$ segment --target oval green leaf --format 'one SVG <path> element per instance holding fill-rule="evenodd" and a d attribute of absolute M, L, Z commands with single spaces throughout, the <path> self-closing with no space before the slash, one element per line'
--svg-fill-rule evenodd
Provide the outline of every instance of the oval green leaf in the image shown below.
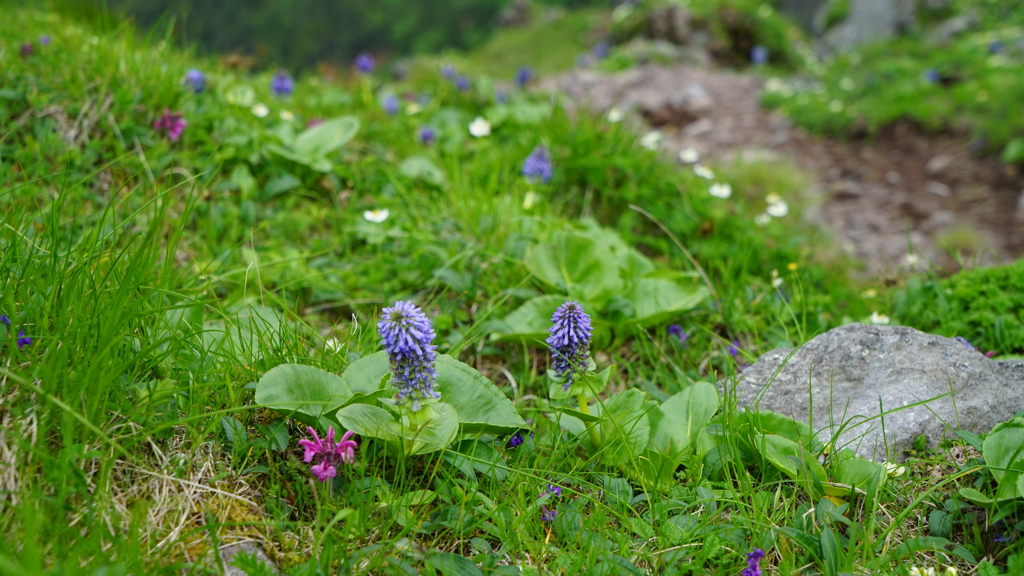
<path fill-rule="evenodd" d="M 290 416 L 312 426 L 323 414 L 328 414 L 343 405 L 352 395 L 352 391 L 338 376 L 315 367 L 295 364 L 284 364 L 271 369 L 260 380 L 256 387 L 255 400 L 257 404 L 273 409 L 286 416 Z"/>

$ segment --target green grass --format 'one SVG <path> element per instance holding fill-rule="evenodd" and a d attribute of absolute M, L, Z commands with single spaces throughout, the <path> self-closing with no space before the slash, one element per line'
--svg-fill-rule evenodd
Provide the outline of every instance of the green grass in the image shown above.
<path fill-rule="evenodd" d="M 212 551 L 228 543 L 255 539 L 288 574 L 352 573 L 531 574 L 739 574 L 753 546 L 769 552 L 762 564 L 776 574 L 906 573 L 909 564 L 969 566 L 966 557 L 1014 566 L 1022 545 L 994 543 L 990 517 L 965 516 L 944 532 L 927 527 L 929 513 L 967 485 L 992 494 L 994 481 L 976 460 L 953 465 L 938 454 L 927 455 L 881 486 L 877 496 L 833 502 L 780 471 L 759 452 L 754 439 L 768 430 L 723 406 L 701 451 L 689 450 L 664 482 L 652 479 L 635 458 L 619 463 L 548 419 L 562 409 L 548 397 L 547 350 L 534 344 L 493 340 L 494 323 L 534 296 L 558 291 L 529 273 L 529 248 L 582 221 L 597 222 L 639 251 L 666 277 L 704 277 L 713 297 L 643 327 L 624 322 L 592 351 L 600 369 L 615 364 L 608 391 L 641 390 L 650 403 L 737 371 L 728 343 L 740 342 L 744 361 L 877 311 L 846 278 L 842 262 L 826 259 L 821 235 L 797 220 L 799 174 L 759 164 L 712 167 L 735 191 L 728 201 L 709 196 L 709 182 L 637 145 L 637 136 L 620 125 L 550 107 L 545 96 L 516 92 L 501 106 L 482 77 L 464 94 L 438 75 L 435 59 L 417 62 L 405 83 L 383 85 L 376 77 L 339 84 L 303 77 L 287 101 L 269 94 L 269 74 L 243 75 L 137 37 L 128 25 L 96 30 L 45 12 L 5 8 L 0 35 L 0 309 L 12 323 L 0 329 L 0 568 L 3 574 L 218 574 Z M 254 403 L 251 384 L 282 363 L 309 365 L 336 374 L 381 348 L 375 325 L 381 309 L 403 298 L 421 304 L 438 330 L 437 345 L 484 374 L 531 423 L 524 445 L 511 449 L 506 436 L 484 435 L 471 473 L 449 462 L 465 445 L 411 458 L 393 458 L 379 441 L 363 436 L 355 465 L 343 467 L 334 483 L 316 483 L 296 446 L 306 427 Z M 279 154 L 310 119 L 348 115 L 362 122 L 354 139 L 327 156 L 322 172 Z M 549 184 L 529 184 L 520 174 L 523 159 L 539 143 L 551 149 L 555 176 Z M 150 128 L 163 109 L 181 111 L 189 124 L 175 144 Z M 792 213 L 763 227 L 753 223 L 771 192 L 785 196 Z M 429 96 L 424 103 L 388 117 L 379 104 L 384 92 Z M 193 95 L 180 82 L 190 66 L 208 73 L 209 90 Z M 479 114 L 491 119 L 492 135 L 473 139 L 466 127 Z M 44 34 L 53 40 L 23 59 L 18 47 Z M 437 144 L 423 147 L 415 135 L 424 124 L 437 129 Z M 691 335 L 685 345 L 666 331 L 677 323 Z M 363 211 L 388 208 L 382 223 L 366 221 Z M 629 318 L 617 299 L 599 312 Z M 541 521 L 541 505 L 559 510 L 554 522 Z M 845 454 L 834 449 L 825 460 L 830 472 Z M 561 496 L 544 495 L 549 482 L 562 487 Z M 951 542 L 913 540 L 941 533 Z M 270 110 L 263 118 L 251 110 L 259 102 Z M 933 482 L 932 467 L 939 466 L 945 481 Z M 33 342 L 18 348 L 20 330 Z"/>

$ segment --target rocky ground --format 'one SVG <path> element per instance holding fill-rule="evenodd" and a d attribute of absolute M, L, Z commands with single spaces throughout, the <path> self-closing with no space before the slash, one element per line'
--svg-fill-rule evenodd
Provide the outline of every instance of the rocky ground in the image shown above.
<path fill-rule="evenodd" d="M 638 117 L 666 134 L 661 147 L 675 158 L 681 149 L 695 147 L 703 161 L 725 162 L 735 158 L 781 161 L 789 159 L 812 176 L 813 185 L 799 193 L 807 200 L 803 216 L 831 231 L 840 247 L 862 262 L 868 275 L 888 277 L 932 262 L 948 273 L 964 265 L 986 265 L 1010 261 L 1024 251 L 1024 175 L 994 158 L 973 153 L 965 136 L 952 135 L 924 136 L 911 125 L 899 125 L 872 139 L 835 140 L 812 135 L 794 126 L 788 119 L 759 106 L 764 79 L 751 74 L 686 65 L 646 65 L 617 74 L 578 70 L 544 81 L 544 88 L 565 93 L 570 99 L 604 114 L 613 107 Z"/>

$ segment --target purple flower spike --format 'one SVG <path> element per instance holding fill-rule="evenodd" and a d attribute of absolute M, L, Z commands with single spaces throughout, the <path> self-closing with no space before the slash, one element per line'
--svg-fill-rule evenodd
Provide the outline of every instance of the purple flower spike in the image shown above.
<path fill-rule="evenodd" d="M 368 53 L 363 52 L 357 56 L 354 63 L 357 70 L 362 74 L 371 74 L 374 70 L 375 66 L 375 62 L 372 56 Z"/>
<path fill-rule="evenodd" d="M 762 66 L 768 62 L 769 54 L 767 48 L 760 45 L 756 45 L 751 50 L 751 63 L 756 66 Z"/>
<path fill-rule="evenodd" d="M 537 146 L 525 160 L 522 169 L 522 173 L 528 182 L 535 183 L 539 181 L 545 184 L 551 180 L 552 174 L 552 164 L 549 152 L 545 146 Z"/>
<path fill-rule="evenodd" d="M 557 510 L 553 509 L 549 509 L 542 505 L 540 508 L 542 513 L 541 516 L 541 522 L 552 522 L 555 518 L 557 514 Z"/>
<path fill-rule="evenodd" d="M 319 438 L 312 426 L 307 429 L 315 440 L 299 440 L 298 444 L 305 449 L 304 462 L 308 463 L 319 457 L 319 463 L 311 467 L 311 470 L 321 482 L 326 482 L 337 475 L 337 466 L 344 464 L 353 464 L 355 459 L 355 449 L 359 447 L 356 442 L 349 439 L 355 434 L 351 431 L 346 431 L 339 442 L 335 443 L 333 426 L 329 426 L 326 439 Z"/>
<path fill-rule="evenodd" d="M 276 96 L 284 98 L 290 96 L 294 90 L 294 81 L 290 75 L 285 71 L 281 70 L 275 74 L 271 81 L 271 89 Z"/>
<path fill-rule="evenodd" d="M 525 88 L 525 87 L 533 77 L 534 73 L 532 68 L 528 66 L 524 66 L 519 68 L 515 76 L 515 80 L 520 89 Z"/>
<path fill-rule="evenodd" d="M 759 566 L 759 562 L 765 556 L 765 552 L 755 547 L 752 552 L 747 554 L 747 567 L 742 571 L 740 576 L 762 576 L 762 572 Z"/>
<path fill-rule="evenodd" d="M 155 121 L 153 126 L 155 131 L 162 132 L 166 132 L 168 139 L 173 142 L 177 142 L 182 134 L 187 124 L 181 113 L 172 113 L 165 109 L 160 118 Z"/>
<path fill-rule="evenodd" d="M 197 69 L 194 68 L 187 71 L 184 78 L 184 84 L 192 90 L 194 94 L 201 94 L 205 89 L 206 81 L 204 73 Z"/>
<path fill-rule="evenodd" d="M 392 308 L 385 308 L 382 312 L 382 317 L 377 326 L 389 358 L 391 375 L 390 382 L 397 390 L 397 401 L 402 402 L 407 398 L 411 398 L 413 411 L 419 410 L 419 400 L 434 399 L 440 398 L 440 394 L 434 390 L 437 375 L 434 366 L 437 346 L 432 343 L 435 337 L 435 332 L 429 320 L 418 307 L 409 302 L 398 301 Z"/>
<path fill-rule="evenodd" d="M 574 301 L 568 301 L 559 307 L 552 317 L 553 326 L 549 330 L 550 336 L 545 340 L 551 349 L 553 369 L 558 376 L 567 378 L 562 390 L 568 390 L 576 375 L 583 374 L 587 369 L 592 329 L 590 319 L 580 304 Z"/>
<path fill-rule="evenodd" d="M 420 129 L 419 134 L 419 138 L 420 142 L 424 145 L 429 145 L 433 144 L 436 139 L 436 132 L 431 126 L 425 126 Z"/>
<path fill-rule="evenodd" d="M 463 75 L 459 76 L 455 83 L 458 90 L 463 91 L 467 91 L 471 86 L 471 81 L 468 76 Z"/>
<path fill-rule="evenodd" d="M 393 95 L 389 95 L 383 100 L 382 106 L 385 112 L 389 115 L 393 115 L 397 114 L 400 108 L 400 101 L 397 96 Z"/>

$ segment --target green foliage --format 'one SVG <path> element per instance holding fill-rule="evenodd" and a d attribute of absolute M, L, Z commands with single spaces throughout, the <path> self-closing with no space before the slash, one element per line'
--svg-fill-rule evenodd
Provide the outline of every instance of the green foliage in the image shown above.
<path fill-rule="evenodd" d="M 910 278 L 905 289 L 896 293 L 893 300 L 893 315 L 900 323 L 949 337 L 962 336 L 978 349 L 985 351 L 992 350 L 1002 354 L 1021 353 L 1024 349 L 1024 266 L 1024 261 L 1008 265 L 984 269 L 967 270 L 945 279 L 929 278 Z"/>

